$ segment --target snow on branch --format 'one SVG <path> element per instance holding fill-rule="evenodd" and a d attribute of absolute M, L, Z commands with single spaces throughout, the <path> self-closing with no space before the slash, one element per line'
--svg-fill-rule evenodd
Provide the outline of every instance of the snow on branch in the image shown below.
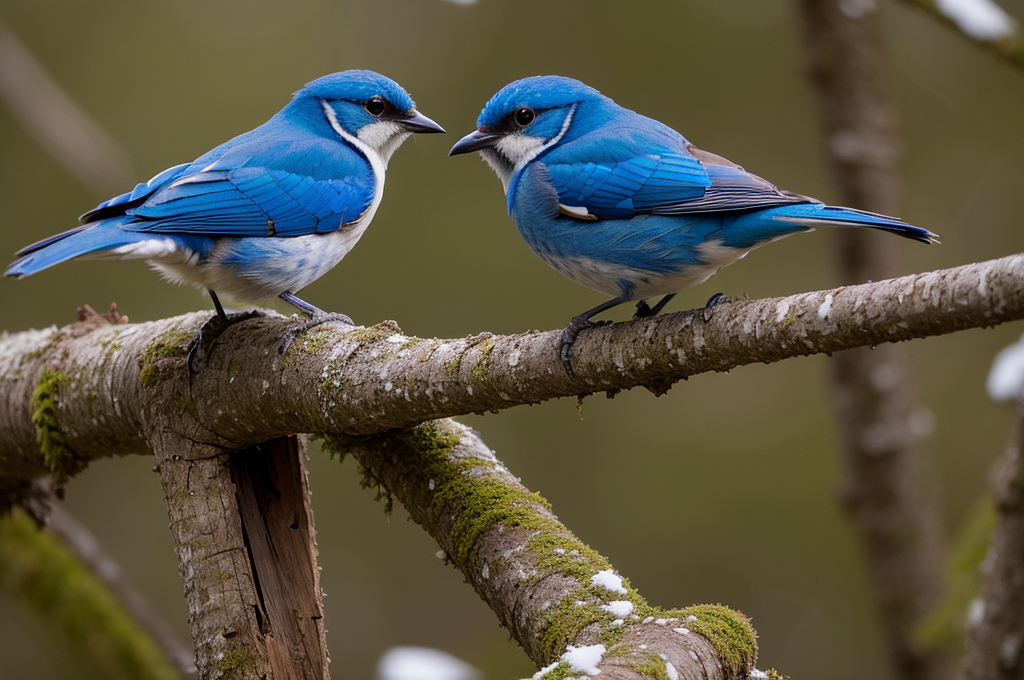
<path fill-rule="evenodd" d="M 952 27 L 970 40 L 988 49 L 1018 69 L 1024 69 L 1024 39 L 1019 22 L 1010 15 L 993 0 L 904 0 L 931 14 Z"/>

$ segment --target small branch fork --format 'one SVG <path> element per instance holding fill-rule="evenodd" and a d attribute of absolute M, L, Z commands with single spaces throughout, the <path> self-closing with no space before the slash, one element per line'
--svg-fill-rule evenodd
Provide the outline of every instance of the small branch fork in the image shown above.
<path fill-rule="evenodd" d="M 1024 255 L 897 279 L 775 299 L 739 301 L 721 305 L 708 322 L 698 310 L 587 330 L 574 348 L 577 382 L 566 377 L 557 354 L 559 332 L 438 340 L 407 337 L 392 321 L 362 330 L 331 323 L 299 332 L 284 351 L 284 340 L 301 320 L 265 315 L 227 330 L 199 374 L 188 375 L 186 349 L 207 315 L 195 314 L 144 324 L 129 324 L 115 312 L 103 317 L 83 309 L 78 323 L 65 327 L 0 336 L 0 502 L 8 507 L 31 497 L 33 479 L 52 474 L 58 487 L 95 458 L 150 451 L 156 456 L 189 605 L 200 678 L 327 678 L 319 583 L 299 432 L 323 434 L 337 453 L 352 452 L 372 481 L 399 498 L 428 529 L 534 660 L 561 678 L 578 670 L 563 653 L 571 646 L 604 647 L 600 662 L 610 677 L 672 676 L 667 664 L 682 677 L 741 678 L 752 672 L 756 651 L 751 630 L 743 615 L 715 605 L 665 612 L 652 608 L 595 552 L 577 542 L 541 498 L 523 489 L 470 430 L 436 419 L 566 396 L 643 386 L 659 394 L 687 375 L 792 357 L 941 334 L 1024 318 Z"/>

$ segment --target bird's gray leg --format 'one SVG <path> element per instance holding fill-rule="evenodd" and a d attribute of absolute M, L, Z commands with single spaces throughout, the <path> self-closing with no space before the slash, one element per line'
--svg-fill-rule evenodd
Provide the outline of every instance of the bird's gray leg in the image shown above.
<path fill-rule="evenodd" d="M 657 315 L 676 294 L 672 293 L 666 295 L 657 303 L 652 307 L 648 306 L 646 300 L 642 300 L 637 303 L 633 319 L 641 319 Z"/>
<path fill-rule="evenodd" d="M 296 307 L 304 313 L 309 315 L 318 325 L 328 321 L 339 321 L 348 325 L 354 325 L 351 319 L 346 315 L 339 313 L 329 313 L 307 302 L 290 292 L 285 292 L 277 296 L 281 299 Z"/>
<path fill-rule="evenodd" d="M 289 329 L 285 334 L 284 341 L 278 351 L 280 355 L 285 353 L 298 335 L 314 327 L 327 322 L 337 321 L 354 327 L 354 322 L 347 315 L 339 313 L 328 313 L 307 302 L 290 292 L 283 292 L 278 297 L 296 307 L 301 311 L 311 317 L 311 321 Z"/>
<path fill-rule="evenodd" d="M 215 292 L 211 288 L 208 292 L 216 310 L 216 314 L 204 323 L 190 345 L 187 354 L 190 383 L 199 364 L 207 359 L 220 336 L 231 326 L 238 323 L 262 315 L 258 310 L 252 310 L 227 314 Z"/>
<path fill-rule="evenodd" d="M 575 374 L 571 364 L 569 353 L 580 332 L 589 327 L 611 323 L 611 321 L 599 322 L 590 321 L 591 317 L 618 305 L 629 301 L 632 296 L 632 287 L 629 291 L 623 292 L 620 296 L 599 305 L 573 318 L 563 331 L 560 340 L 560 355 L 561 361 L 570 379 L 575 379 Z"/>

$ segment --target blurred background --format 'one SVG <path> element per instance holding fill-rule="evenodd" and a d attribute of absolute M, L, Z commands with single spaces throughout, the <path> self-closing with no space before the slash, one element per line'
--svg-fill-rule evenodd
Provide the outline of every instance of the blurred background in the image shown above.
<path fill-rule="evenodd" d="M 499 181 L 476 157 L 445 158 L 449 146 L 473 127 L 481 106 L 499 87 L 522 76 L 556 73 L 580 78 L 627 106 L 674 126 L 697 145 L 725 156 L 784 188 L 830 201 L 836 196 L 826 171 L 815 103 L 803 74 L 795 7 L 785 0 L 661 0 L 635 4 L 600 0 L 485 0 L 468 5 L 437 0 L 248 0 L 102 1 L 2 0 L 0 19 L 124 154 L 130 180 L 101 196 L 102 181 L 80 181 L 40 145 L 7 105 L 0 105 L 0 252 L 9 259 L 19 247 L 75 225 L 77 216 L 107 197 L 264 122 L 303 84 L 323 74 L 354 67 L 375 69 L 397 80 L 449 134 L 412 139 L 392 158 L 383 205 L 362 241 L 340 266 L 305 291 L 306 300 L 367 325 L 394 318 L 408 334 L 443 337 L 556 328 L 604 298 L 563 279 L 532 254 L 509 221 Z M 581 420 L 572 399 L 466 419 L 528 487 L 548 497 L 562 521 L 609 559 L 654 604 L 673 606 L 719 601 L 750 615 L 760 636 L 760 668 L 775 666 L 796 678 L 890 678 L 856 543 L 837 505 L 837 441 L 827 402 L 825 356 L 694 377 L 659 399 L 642 390 L 585 401 Z M 902 218 L 941 234 L 943 245 L 930 247 L 881 235 L 901 251 L 907 274 L 994 258 L 1024 250 L 1024 78 L 928 17 L 895 2 L 880 2 L 889 59 L 888 84 L 902 119 L 905 191 Z M 310 461 L 333 678 L 369 678 L 380 655 L 394 645 L 435 646 L 468 661 L 493 680 L 529 676 L 535 668 L 462 578 L 434 555 L 438 547 L 399 508 L 389 520 L 371 492 L 360 490 L 354 464 L 338 465 L 313 448 Z M 985 490 L 991 464 L 1005 449 L 1012 412 L 988 401 L 983 384 L 993 355 L 1024 331 L 1019 323 L 915 342 L 911 347 L 923 399 L 934 417 L 935 464 L 949 533 L 955 534 Z M 72 481 L 65 506 L 91 529 L 168 621 L 188 638 L 187 613 L 157 475 L 143 456 L 98 462 Z M 102 310 L 113 300 L 135 322 L 209 308 L 197 290 L 167 286 L 142 263 L 72 262 L 22 281 L 0 280 L 0 327 L 11 332 L 71 322 L 84 302 Z M 765 247 L 672 302 L 670 311 L 701 305 L 715 291 L 761 298 L 834 286 L 827 229 Z M 33 620 L 0 595 L 0 680 L 89 677 Z M 1024 17 L 1024 0 L 999 0 L 1016 17 Z"/>

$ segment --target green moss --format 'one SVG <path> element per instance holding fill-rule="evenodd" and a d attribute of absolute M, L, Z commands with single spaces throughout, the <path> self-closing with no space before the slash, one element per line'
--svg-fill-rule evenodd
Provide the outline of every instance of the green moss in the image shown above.
<path fill-rule="evenodd" d="M 69 477 L 83 470 L 87 466 L 87 461 L 79 459 L 67 448 L 65 439 L 58 420 L 59 402 L 58 393 L 60 386 L 70 380 L 67 375 L 47 368 L 40 377 L 31 399 L 32 413 L 32 421 L 36 431 L 37 438 L 44 461 L 52 473 L 58 488 L 62 487 Z"/>
<path fill-rule="evenodd" d="M 561 662 L 555 667 L 542 675 L 543 680 L 564 680 L 571 677 L 574 677 L 572 667 L 568 662 Z"/>
<path fill-rule="evenodd" d="M 773 668 L 767 671 L 768 680 L 790 680 L 790 676 L 784 675 L 775 669 Z"/>
<path fill-rule="evenodd" d="M 496 338 L 488 338 L 476 346 L 479 347 L 481 358 L 473 369 L 472 374 L 473 378 L 479 380 L 484 378 L 486 374 L 490 355 L 493 351 L 496 342 Z"/>
<path fill-rule="evenodd" d="M 724 666 L 731 670 L 734 675 L 740 676 L 755 665 L 757 654 L 756 634 L 747 617 L 741 613 L 721 605 L 697 605 L 681 609 L 663 610 L 659 608 L 636 612 L 641 616 L 654 616 L 658 618 L 676 618 L 680 621 L 679 625 L 705 637 L 712 644 Z"/>
<path fill-rule="evenodd" d="M 191 397 L 180 393 L 176 393 L 173 398 L 173 402 L 176 408 L 185 411 L 191 415 L 193 419 L 198 420 L 198 413 L 196 405 Z"/>
<path fill-rule="evenodd" d="M 221 678 L 228 680 L 244 678 L 255 673 L 257 665 L 254 657 L 251 651 L 242 647 L 236 647 L 227 651 L 221 660 L 216 664 L 216 668 L 222 672 Z"/>
<path fill-rule="evenodd" d="M 241 364 L 235 359 L 233 358 L 229 360 L 228 370 L 228 374 L 229 378 L 233 378 L 237 376 L 241 368 Z"/>
<path fill-rule="evenodd" d="M 636 655 L 637 658 L 632 659 L 629 665 L 640 675 L 645 678 L 649 678 L 653 680 L 669 680 L 667 670 L 666 662 L 656 653 L 648 651 L 642 651 Z"/>
<path fill-rule="evenodd" d="M 42 625 L 67 643 L 83 660 L 97 666 L 97 677 L 122 677 L 146 680 L 176 680 L 179 676 L 151 638 L 144 633 L 101 582 L 48 531 L 41 531 L 24 511 L 17 509 L 0 520 L 0 587 L 24 608 L 32 613 Z"/>
<path fill-rule="evenodd" d="M 163 334 L 147 347 L 139 361 L 140 371 L 139 380 L 142 387 L 149 387 L 155 379 L 158 369 L 158 363 L 165 359 L 182 357 L 186 356 L 188 346 L 192 338 L 192 334 L 185 330 L 172 329 Z"/>
<path fill-rule="evenodd" d="M 539 575 L 526 578 L 526 582 L 556 572 L 576 579 L 581 587 L 545 612 L 538 636 L 542 661 L 551 662 L 559 658 L 568 644 L 574 643 L 585 628 L 597 625 L 597 638 L 610 649 L 620 642 L 627 626 L 612 626 L 615 617 L 601 607 L 611 600 L 630 600 L 638 617 L 677 618 L 686 627 L 710 640 L 723 662 L 737 676 L 751 668 L 756 658 L 756 636 L 744 615 L 719 605 L 703 605 L 670 611 L 653 608 L 624 580 L 625 595 L 591 584 L 591 578 L 600 571 L 612 568 L 605 557 L 580 541 L 550 514 L 540 511 L 551 507 L 543 498 L 490 472 L 498 463 L 474 457 L 457 458 L 450 454 L 461 438 L 458 433 L 430 422 L 411 429 L 363 438 L 325 438 L 324 449 L 342 458 L 350 451 L 356 451 L 363 466 L 364 485 L 378 488 L 378 496 L 389 497 L 389 491 L 369 470 L 390 469 L 389 477 L 397 480 L 432 479 L 431 513 L 444 513 L 455 517 L 449 533 L 449 558 L 465 573 L 478 573 L 477 546 L 481 534 L 498 525 L 530 534 L 525 546 L 530 552 Z M 501 559 L 486 565 L 493 577 L 506 567 Z"/>
<path fill-rule="evenodd" d="M 444 367 L 446 372 L 453 375 L 458 373 L 462 363 L 463 354 L 460 353 L 457 357 L 449 361 L 445 362 Z"/>

